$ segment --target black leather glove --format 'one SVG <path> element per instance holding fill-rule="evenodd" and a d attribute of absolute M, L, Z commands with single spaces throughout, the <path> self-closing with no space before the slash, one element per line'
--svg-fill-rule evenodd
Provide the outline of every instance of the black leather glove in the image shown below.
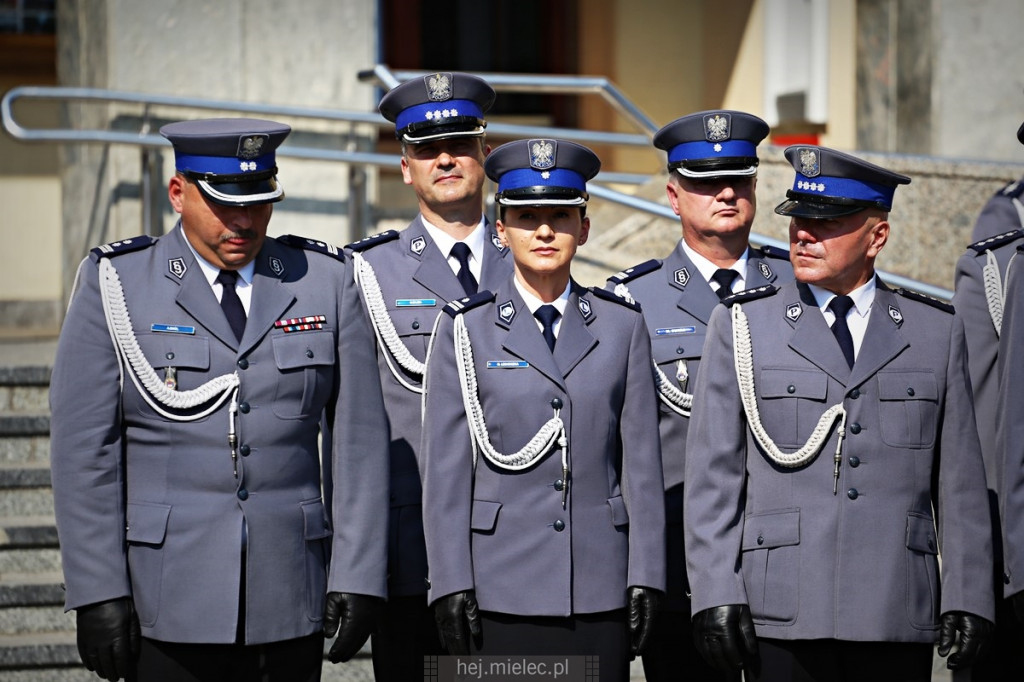
<path fill-rule="evenodd" d="M 722 672 L 735 673 L 747 666 L 757 657 L 757 643 L 754 626 L 749 608 L 746 604 L 729 604 L 703 610 L 694 615 L 692 620 L 694 642 L 697 649 L 709 664 Z"/>
<path fill-rule="evenodd" d="M 473 590 L 450 594 L 434 602 L 434 613 L 441 642 L 450 655 L 466 655 L 470 654 L 469 643 L 469 636 L 476 638 L 481 635 L 481 627 L 478 606 Z"/>
<path fill-rule="evenodd" d="M 349 660 L 357 653 L 380 622 L 383 610 L 383 600 L 377 597 L 350 593 L 328 592 L 324 612 L 324 635 L 328 640 L 337 634 L 337 639 L 328 652 L 328 658 L 332 663 L 345 662 Z"/>
<path fill-rule="evenodd" d="M 959 632 L 959 644 L 956 652 L 949 656 L 946 667 L 953 670 L 969 667 L 983 656 L 988 647 L 994 632 L 994 624 L 986 619 L 966 612 L 953 611 L 941 614 L 938 653 L 941 657 L 946 657 L 957 642 L 957 636 Z"/>
<path fill-rule="evenodd" d="M 78 652 L 86 668 L 97 673 L 100 677 L 111 682 L 127 676 L 134 668 L 139 652 L 141 636 L 139 624 L 131 598 L 119 598 L 80 607 L 76 611 Z"/>
<path fill-rule="evenodd" d="M 642 655 L 652 632 L 661 600 L 661 593 L 656 590 L 649 588 L 632 586 L 627 589 L 628 612 L 628 621 L 631 653 L 633 657 Z"/>

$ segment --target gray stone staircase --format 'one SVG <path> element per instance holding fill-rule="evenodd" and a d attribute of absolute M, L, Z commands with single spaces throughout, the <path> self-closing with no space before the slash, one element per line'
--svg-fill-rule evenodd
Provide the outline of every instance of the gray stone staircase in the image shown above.
<path fill-rule="evenodd" d="M 75 641 L 74 613 L 64 613 L 61 565 L 50 484 L 48 387 L 55 339 L 0 339 L 0 678 L 6 682 L 94 682 L 101 679 L 81 666 Z M 361 682 L 373 680 L 368 644 L 350 663 L 333 665 L 325 661 L 323 680 L 327 682 Z"/>

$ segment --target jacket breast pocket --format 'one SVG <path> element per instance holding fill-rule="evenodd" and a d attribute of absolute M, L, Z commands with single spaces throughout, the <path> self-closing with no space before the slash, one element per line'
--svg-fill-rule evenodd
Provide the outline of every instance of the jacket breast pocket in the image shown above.
<path fill-rule="evenodd" d="M 755 621 L 779 623 L 793 622 L 797 616 L 800 572 L 800 511 L 796 509 L 784 509 L 750 515 L 745 519 L 742 546 L 742 569 L 750 608 Z"/>
<path fill-rule="evenodd" d="M 195 389 L 210 379 L 210 346 L 208 337 L 177 333 L 164 333 L 145 332 L 135 335 L 146 361 L 153 367 L 160 379 L 165 381 L 173 375 L 176 390 L 183 391 Z M 135 410 L 142 416 L 153 419 L 166 420 L 140 399 Z"/>
<path fill-rule="evenodd" d="M 171 506 L 151 503 L 129 502 L 126 509 L 126 537 L 128 548 L 129 571 L 132 577 L 134 605 L 142 626 L 151 626 L 156 622 L 159 609 L 162 580 L 163 545 L 166 535 Z M 133 589 L 139 585 L 144 585 L 144 589 Z"/>
<path fill-rule="evenodd" d="M 882 372 L 878 373 L 880 431 L 883 442 L 894 447 L 921 449 L 931 447 L 934 443 L 938 422 L 938 386 L 934 373 L 928 370 L 912 371 Z"/>
<path fill-rule="evenodd" d="M 825 401 L 827 396 L 828 378 L 824 373 L 815 370 L 792 368 L 776 368 L 764 367 L 757 378 L 756 388 L 760 399 L 758 403 L 762 423 L 777 446 L 788 449 L 796 449 L 802 447 L 813 431 L 826 408 Z"/>
<path fill-rule="evenodd" d="M 421 362 L 425 359 L 434 323 L 444 301 L 437 300 L 437 306 L 423 306 L 395 307 L 389 308 L 388 312 L 401 341 L 415 358 Z"/>
<path fill-rule="evenodd" d="M 336 341 L 333 333 L 328 331 L 315 332 L 299 332 L 279 335 L 272 338 L 275 362 L 279 373 L 273 407 L 274 414 L 283 419 L 304 419 L 319 413 L 325 403 L 333 384 L 334 367 L 336 360 Z"/>

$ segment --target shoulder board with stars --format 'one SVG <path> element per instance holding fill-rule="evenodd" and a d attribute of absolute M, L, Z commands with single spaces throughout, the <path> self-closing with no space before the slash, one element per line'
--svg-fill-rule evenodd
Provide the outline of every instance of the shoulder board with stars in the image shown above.
<path fill-rule="evenodd" d="M 652 259 L 630 268 L 623 270 L 608 278 L 608 281 L 619 284 L 628 282 L 638 277 L 660 269 L 662 266 L 662 261 L 656 259 Z"/>
<path fill-rule="evenodd" d="M 938 299 L 928 296 L 919 292 L 907 289 L 901 287 L 894 289 L 895 293 L 908 299 L 924 303 L 935 308 L 951 314 L 955 312 L 954 306 Z"/>
<path fill-rule="evenodd" d="M 332 244 L 295 235 L 284 235 L 277 238 L 278 241 L 286 245 L 296 248 L 301 248 L 322 253 L 340 261 L 344 262 L 345 258 L 342 250 Z"/>
<path fill-rule="evenodd" d="M 984 239 L 969 245 L 968 249 L 972 249 L 981 254 L 988 250 L 1002 246 L 1017 239 L 1024 237 L 1024 230 L 1020 229 L 1010 231 Z"/>
<path fill-rule="evenodd" d="M 612 292 L 602 288 L 594 287 L 589 287 L 588 291 L 596 297 L 617 303 L 640 313 L 641 309 L 640 304 L 634 301 L 630 301 Z"/>
<path fill-rule="evenodd" d="M 731 306 L 736 303 L 741 303 L 767 297 L 773 295 L 780 289 L 773 285 L 765 285 L 763 286 L 744 290 L 731 294 L 721 301 L 727 306 Z"/>
<path fill-rule="evenodd" d="M 483 290 L 471 296 L 451 301 L 444 306 L 443 311 L 453 318 L 457 315 L 465 312 L 471 309 L 495 300 L 495 294 L 488 290 Z"/>
<path fill-rule="evenodd" d="M 790 254 L 788 250 L 769 245 L 762 245 L 757 251 L 765 257 L 789 261 L 790 257 Z"/>
<path fill-rule="evenodd" d="M 360 252 L 377 245 L 398 239 L 401 234 L 395 230 L 387 230 L 378 234 L 369 236 L 345 246 L 345 248 L 355 252 Z"/>
<path fill-rule="evenodd" d="M 98 259 L 106 257 L 109 258 L 147 248 L 155 244 L 158 240 L 152 236 L 143 235 L 109 243 L 91 249 L 91 253 Z"/>
<path fill-rule="evenodd" d="M 1023 193 L 1024 195 L 1024 178 L 1009 183 L 996 193 L 1000 195 L 1013 198 L 1013 197 L 1020 198 Z"/>

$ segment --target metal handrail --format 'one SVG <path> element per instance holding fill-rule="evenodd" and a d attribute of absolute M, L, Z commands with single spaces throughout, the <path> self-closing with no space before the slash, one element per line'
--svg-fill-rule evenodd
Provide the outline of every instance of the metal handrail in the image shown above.
<path fill-rule="evenodd" d="M 393 125 L 376 113 L 337 109 L 267 105 L 241 101 L 204 99 L 92 88 L 21 86 L 9 90 L 0 101 L 0 119 L 5 130 L 14 138 L 28 142 L 127 144 L 149 149 L 171 146 L 165 138 L 148 131 L 149 109 L 154 106 L 227 111 L 273 117 L 280 116 L 333 121 L 384 128 Z M 581 94 L 598 94 L 643 132 L 637 134 L 593 131 L 552 127 L 489 123 L 488 133 L 513 137 L 555 137 L 593 144 L 640 146 L 653 150 L 649 141 L 658 127 L 605 78 L 480 73 L 496 90 L 518 92 L 555 92 Z M 18 123 L 13 114 L 13 104 L 20 99 L 39 99 L 65 102 L 76 100 L 106 103 L 118 102 L 140 104 L 146 108 L 142 129 L 137 132 L 59 128 L 28 128 Z M 360 168 L 366 165 L 395 168 L 401 159 L 398 155 L 363 151 L 294 146 L 286 144 L 277 149 L 279 155 L 295 158 L 346 163 Z M 602 172 L 588 188 L 593 196 L 671 220 L 678 219 L 666 206 L 601 186 L 600 182 L 636 182 L 639 176 L 631 174 Z M 359 73 L 360 80 L 374 80 L 389 89 L 406 79 L 428 75 L 423 71 L 392 71 L 381 64 Z M 879 275 L 888 283 L 913 289 L 937 298 L 951 300 L 952 291 L 895 274 L 879 271 Z M 770 245 L 788 250 L 788 244 L 752 231 L 750 241 L 757 245 Z M 150 165 L 144 161 L 142 183 L 149 186 Z M 144 207 L 144 231 L 150 223 L 148 207 Z"/>

